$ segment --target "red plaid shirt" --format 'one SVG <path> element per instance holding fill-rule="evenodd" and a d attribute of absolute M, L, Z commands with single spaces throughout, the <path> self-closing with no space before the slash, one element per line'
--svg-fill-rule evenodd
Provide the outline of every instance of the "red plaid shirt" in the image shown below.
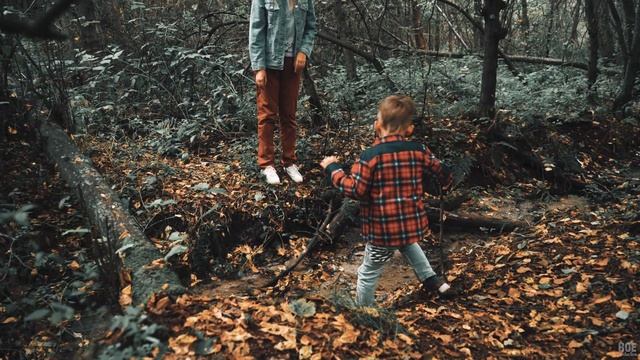
<path fill-rule="evenodd" d="M 448 172 L 443 170 L 440 161 L 433 156 L 429 149 L 420 143 L 409 141 L 398 135 L 390 135 L 375 141 L 372 147 L 364 151 L 358 161 L 352 166 L 351 175 L 347 175 L 341 167 L 334 163 L 325 168 L 332 184 L 348 197 L 360 200 L 360 214 L 362 221 L 362 235 L 364 240 L 377 246 L 400 247 L 414 243 L 423 239 L 428 227 L 428 219 L 424 208 L 423 197 L 429 177 L 429 173 L 437 174 L 440 182 L 444 186 L 450 184 L 451 178 Z"/>

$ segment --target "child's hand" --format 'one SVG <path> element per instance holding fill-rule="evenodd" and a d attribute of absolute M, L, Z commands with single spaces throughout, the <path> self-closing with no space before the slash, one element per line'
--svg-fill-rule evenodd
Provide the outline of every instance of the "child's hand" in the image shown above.
<path fill-rule="evenodd" d="M 327 156 L 329 157 L 325 157 L 320 163 L 320 166 L 324 169 L 326 169 L 330 164 L 338 162 L 338 160 L 336 156 Z"/>

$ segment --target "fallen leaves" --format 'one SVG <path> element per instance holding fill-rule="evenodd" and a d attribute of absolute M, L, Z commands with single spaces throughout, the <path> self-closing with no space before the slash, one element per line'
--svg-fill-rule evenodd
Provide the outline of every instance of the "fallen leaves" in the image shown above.
<path fill-rule="evenodd" d="M 621 334 L 627 335 L 638 328 L 622 328 L 619 333 L 594 335 L 585 331 L 598 331 L 615 326 L 632 326 L 640 299 L 634 279 L 639 268 L 637 260 L 629 255 L 638 251 L 637 240 L 629 230 L 615 231 L 611 219 L 620 218 L 621 213 L 610 212 L 617 204 L 601 206 L 584 201 L 579 208 L 566 207 L 551 209 L 540 203 L 532 206 L 545 206 L 541 221 L 531 228 L 481 241 L 476 237 L 460 240 L 460 250 L 451 251 L 452 268 L 448 275 L 467 293 L 460 298 L 445 305 L 434 299 L 419 298 L 397 313 L 398 321 L 409 333 L 385 338 L 374 326 L 355 323 L 348 312 L 339 312 L 325 299 L 305 299 L 276 297 L 271 293 L 208 298 L 193 296 L 179 297 L 173 305 L 159 296 L 151 305 L 152 313 L 182 315 L 180 324 L 172 327 L 172 352 L 193 351 L 193 337 L 179 337 L 197 331 L 215 340 L 214 349 L 235 358 L 298 357 L 304 359 L 335 358 L 408 358 L 434 355 L 441 358 L 460 357 L 576 357 L 588 350 L 600 356 L 613 349 Z M 241 208 L 247 214 L 262 214 L 276 199 L 288 210 L 314 198 L 314 186 L 300 186 L 275 192 L 258 185 L 241 172 L 242 164 L 229 161 L 229 165 L 210 164 L 202 167 L 194 156 L 188 167 L 165 159 L 153 160 L 188 170 L 166 181 L 164 188 L 168 196 L 185 208 L 192 203 L 208 202 L 203 207 L 214 206 L 206 191 L 213 187 L 228 188 L 229 196 L 216 196 L 215 201 L 220 203 L 219 219 L 227 221 L 230 213 L 222 210 Z M 305 273 L 285 280 L 283 287 L 289 294 L 314 293 L 331 278 L 321 276 L 319 268 L 311 267 Z M 243 269 L 258 273 L 264 270 L 258 261 L 259 249 L 251 244 L 243 243 L 232 251 L 231 258 L 246 261 Z M 307 239 L 302 235 L 289 234 L 288 240 L 275 251 L 280 256 L 293 257 L 303 251 Z M 515 197 L 510 189 L 495 189 L 487 195 L 499 201 Z M 516 184 L 516 201 L 522 200 L 522 192 L 531 193 L 523 184 Z M 333 259 L 318 258 L 318 263 L 334 266 Z M 375 318 L 378 308 L 360 309 Z M 405 295 L 415 290 L 406 286 L 397 292 Z M 500 213 L 502 205 L 498 202 L 489 208 Z M 321 251 L 333 257 L 333 247 Z M 504 197 L 494 191 L 505 191 Z"/>
<path fill-rule="evenodd" d="M 267 322 L 261 322 L 260 325 L 261 331 L 274 335 L 281 336 L 284 340 L 276 344 L 274 348 L 281 351 L 286 350 L 296 349 L 297 345 L 296 338 L 296 329 L 293 327 Z"/>
<path fill-rule="evenodd" d="M 197 337 L 192 335 L 186 334 L 182 334 L 174 338 L 169 339 L 169 347 L 174 351 L 176 355 L 194 355 L 195 353 L 191 348 L 193 344 L 197 341 Z"/>
<path fill-rule="evenodd" d="M 611 294 L 606 294 L 608 295 L 595 295 L 594 298 L 589 305 L 590 307 L 607 302 L 611 300 Z"/>
<path fill-rule="evenodd" d="M 333 349 L 338 349 L 345 345 L 354 343 L 357 339 L 360 333 L 353 325 L 346 321 L 344 315 L 340 314 L 336 318 L 332 323 L 341 333 L 339 337 L 333 340 L 332 345 Z"/>
<path fill-rule="evenodd" d="M 119 303 L 122 308 L 124 308 L 132 304 L 132 288 L 131 284 L 130 284 L 121 289 L 119 299 Z"/>

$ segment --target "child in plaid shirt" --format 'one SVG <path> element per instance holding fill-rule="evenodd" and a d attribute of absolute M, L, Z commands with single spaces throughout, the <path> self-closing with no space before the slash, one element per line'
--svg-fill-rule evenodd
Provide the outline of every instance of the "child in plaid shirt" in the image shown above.
<path fill-rule="evenodd" d="M 360 214 L 362 221 L 362 236 L 366 242 L 365 255 L 358 272 L 356 302 L 362 306 L 371 306 L 374 302 L 375 289 L 386 262 L 392 257 L 395 250 L 400 250 L 411 265 L 426 290 L 436 292 L 443 298 L 450 298 L 455 294 L 451 287 L 436 275 L 424 253 L 418 244 L 423 238 L 428 227 L 428 219 L 424 207 L 423 198 L 430 172 L 438 175 L 441 185 L 448 186 L 452 180 L 450 174 L 442 168 L 441 164 L 424 145 L 406 139 L 415 130 L 412 121 L 416 110 L 414 102 L 409 97 L 396 95 L 385 98 L 380 104 L 374 127 L 377 137 L 372 147 L 362 153 L 359 160 L 354 164 L 349 175 L 338 165 L 336 156 L 326 157 L 320 164 L 324 169 L 332 184 L 348 197 L 360 200 Z"/>

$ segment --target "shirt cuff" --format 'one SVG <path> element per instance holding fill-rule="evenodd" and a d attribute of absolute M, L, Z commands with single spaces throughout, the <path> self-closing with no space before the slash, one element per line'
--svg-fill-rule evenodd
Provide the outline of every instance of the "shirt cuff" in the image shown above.
<path fill-rule="evenodd" d="M 327 180 L 329 184 L 332 184 L 332 179 L 331 181 L 332 175 L 332 173 L 337 170 L 342 170 L 341 166 L 337 163 L 331 163 L 325 168 L 325 172 L 327 177 Z"/>

